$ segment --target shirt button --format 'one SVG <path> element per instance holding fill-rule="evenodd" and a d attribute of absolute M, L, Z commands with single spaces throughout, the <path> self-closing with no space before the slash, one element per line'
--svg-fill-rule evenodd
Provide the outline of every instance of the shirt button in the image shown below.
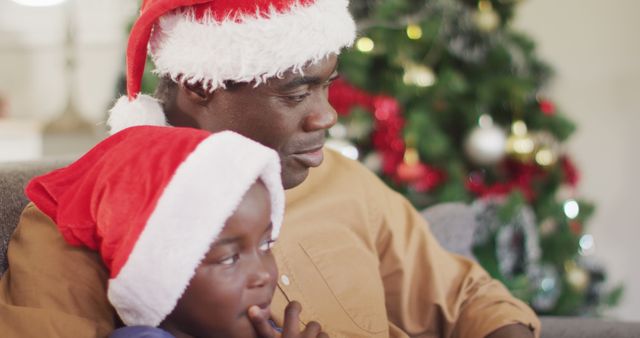
<path fill-rule="evenodd" d="M 285 286 L 289 286 L 290 284 L 290 280 L 288 276 L 286 275 L 281 275 L 281 279 L 280 277 L 282 284 L 284 284 Z"/>

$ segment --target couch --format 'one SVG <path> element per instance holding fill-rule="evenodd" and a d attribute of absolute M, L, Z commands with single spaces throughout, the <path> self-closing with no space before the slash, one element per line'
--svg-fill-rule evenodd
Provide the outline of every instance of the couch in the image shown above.
<path fill-rule="evenodd" d="M 0 277 L 7 267 L 6 252 L 8 243 L 19 218 L 21 211 L 28 202 L 23 192 L 24 187 L 31 177 L 60 167 L 71 161 L 68 157 L 30 162 L 0 164 Z M 424 211 L 423 215 L 429 222 L 433 232 L 443 246 L 453 252 L 472 258 L 471 247 L 472 238 L 475 221 L 473 214 L 468 206 L 460 203 L 447 203 L 434 206 Z M 612 321 L 593 318 L 557 317 L 541 317 L 542 325 L 542 338 L 606 338 L 610 337 L 625 338 L 640 337 L 640 323 Z"/>

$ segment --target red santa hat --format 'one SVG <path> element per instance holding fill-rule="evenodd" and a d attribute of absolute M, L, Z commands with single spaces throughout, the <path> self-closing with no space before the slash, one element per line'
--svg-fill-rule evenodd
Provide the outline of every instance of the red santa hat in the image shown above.
<path fill-rule="evenodd" d="M 159 102 L 153 98 L 140 94 L 142 77 L 148 51 L 156 67 L 155 72 L 161 76 L 169 76 L 176 82 L 201 84 L 205 89 L 211 91 L 224 86 L 225 81 L 264 83 L 269 77 L 280 76 L 287 70 L 299 71 L 310 62 L 314 63 L 332 53 L 338 54 L 343 47 L 351 45 L 355 37 L 355 24 L 348 10 L 348 0 L 144 0 L 140 16 L 131 30 L 127 52 L 127 96 L 119 99 L 110 112 L 108 124 L 113 133 L 130 126 L 147 124 L 156 125 L 166 125 L 166 120 Z"/>
<path fill-rule="evenodd" d="M 284 206 L 284 193 L 281 185 L 279 158 L 274 151 L 233 132 L 212 133 L 193 129 L 144 126 L 129 128 L 106 139 L 73 164 L 33 179 L 26 188 L 27 196 L 56 223 L 61 234 L 68 243 L 98 251 L 110 273 L 108 288 L 108 298 L 125 324 L 157 326 L 173 309 L 194 275 L 197 267 L 251 185 L 259 178 L 269 190 L 271 205 L 272 237 L 277 237 L 282 222 Z"/>

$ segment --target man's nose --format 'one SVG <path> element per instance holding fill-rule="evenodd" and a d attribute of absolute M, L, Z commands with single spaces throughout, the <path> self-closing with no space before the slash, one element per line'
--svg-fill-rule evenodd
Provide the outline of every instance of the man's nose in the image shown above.
<path fill-rule="evenodd" d="M 326 95 L 321 95 L 317 99 L 317 103 L 313 106 L 311 111 L 309 113 L 304 122 L 303 128 L 305 132 L 312 132 L 320 130 L 326 130 L 330 128 L 337 123 L 337 113 L 333 107 L 329 103 Z"/>

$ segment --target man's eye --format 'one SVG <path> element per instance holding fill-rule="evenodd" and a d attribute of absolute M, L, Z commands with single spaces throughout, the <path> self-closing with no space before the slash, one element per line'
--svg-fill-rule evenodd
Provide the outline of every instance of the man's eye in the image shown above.
<path fill-rule="evenodd" d="M 260 244 L 260 245 L 259 249 L 264 252 L 267 252 L 271 250 L 275 242 L 275 240 L 270 239 Z"/>
<path fill-rule="evenodd" d="M 230 256 L 219 261 L 218 260 L 218 264 L 223 265 L 232 265 L 236 263 L 239 259 L 239 254 L 235 254 L 232 256 Z"/>
<path fill-rule="evenodd" d="M 307 97 L 311 94 L 309 93 L 304 93 L 306 94 L 298 95 L 294 95 L 286 96 L 286 99 L 292 101 L 297 102 L 301 102 Z"/>

